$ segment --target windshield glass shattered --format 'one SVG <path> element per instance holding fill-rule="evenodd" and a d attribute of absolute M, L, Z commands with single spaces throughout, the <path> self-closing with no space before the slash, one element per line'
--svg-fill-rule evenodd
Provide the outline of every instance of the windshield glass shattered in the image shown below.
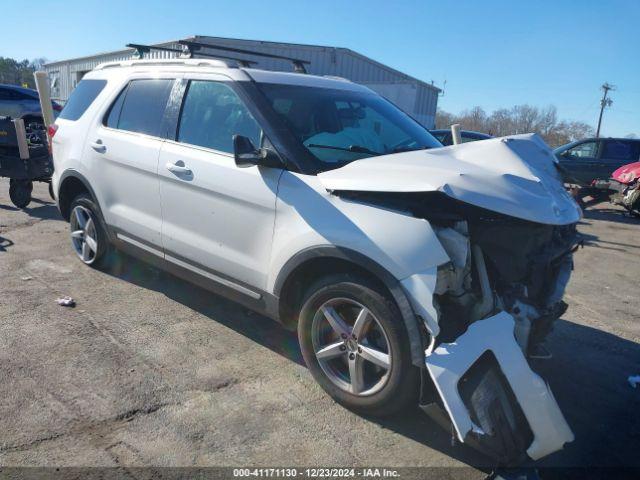
<path fill-rule="evenodd" d="M 332 169 L 358 159 L 407 151 L 441 147 L 440 143 L 422 126 L 387 100 L 373 93 L 303 86 L 261 83 L 259 87 L 269 101 L 272 107 L 296 137 L 313 156 L 323 164 L 323 169 Z"/>

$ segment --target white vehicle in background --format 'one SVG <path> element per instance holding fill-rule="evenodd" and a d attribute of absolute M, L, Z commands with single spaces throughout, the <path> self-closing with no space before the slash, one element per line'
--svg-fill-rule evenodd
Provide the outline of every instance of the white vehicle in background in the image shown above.
<path fill-rule="evenodd" d="M 387 415 L 418 401 L 427 412 L 446 412 L 457 437 L 507 464 L 529 456 L 535 460 L 559 449 L 574 438 L 547 384 L 528 367 L 527 356 L 538 356 L 542 340 L 567 306 L 561 301 L 570 273 L 580 210 L 562 186 L 549 149 L 536 135 L 523 135 L 443 148 L 422 126 L 373 91 L 342 79 L 232 67 L 221 61 L 188 59 L 163 61 L 135 60 L 101 65 L 83 78 L 50 131 L 55 165 L 53 182 L 60 211 L 70 223 L 71 243 L 80 260 L 93 267 L 108 262 L 112 246 L 128 251 L 195 283 L 233 299 L 298 331 L 301 350 L 311 373 L 325 391 L 344 406 L 366 414 Z"/>

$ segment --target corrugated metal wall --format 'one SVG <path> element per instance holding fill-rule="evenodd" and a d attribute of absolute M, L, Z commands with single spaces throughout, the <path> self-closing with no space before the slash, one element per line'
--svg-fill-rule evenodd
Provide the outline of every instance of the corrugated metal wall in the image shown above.
<path fill-rule="evenodd" d="M 348 49 L 328 47 L 198 36 L 194 40 L 203 43 L 215 44 L 260 52 L 293 57 L 311 62 L 307 69 L 310 74 L 339 76 L 367 86 L 390 100 L 428 128 L 433 128 L 439 90 L 434 87 Z M 52 96 L 65 102 L 72 90 L 85 73 L 101 63 L 131 59 L 133 50 L 122 50 L 93 56 L 46 64 L 45 68 L 52 82 Z M 287 61 L 233 53 L 216 51 L 229 56 L 235 56 L 259 62 L 256 68 L 283 71 L 291 71 L 293 66 Z M 153 51 L 144 58 L 172 58 L 177 56 L 170 52 Z M 166 43 L 161 45 L 180 49 L 180 44 Z"/>

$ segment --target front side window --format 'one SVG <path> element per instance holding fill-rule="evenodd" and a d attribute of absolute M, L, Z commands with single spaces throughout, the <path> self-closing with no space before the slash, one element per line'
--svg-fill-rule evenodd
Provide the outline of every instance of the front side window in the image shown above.
<path fill-rule="evenodd" d="M 106 80 L 92 80 L 88 79 L 80 82 L 71 94 L 58 118 L 75 121 L 79 119 L 89 107 L 104 88 L 106 84 Z"/>
<path fill-rule="evenodd" d="M 141 80 L 132 80 L 127 87 L 120 94 L 112 105 L 105 122 L 107 127 L 155 136 L 161 136 L 161 128 L 165 110 L 174 81 L 173 79 L 143 79 Z"/>
<path fill-rule="evenodd" d="M 422 126 L 388 101 L 374 93 L 313 87 L 262 83 L 258 86 L 266 97 L 275 113 L 280 117 L 297 139 L 320 163 L 320 170 L 336 168 L 352 161 L 373 156 L 429 148 L 438 148 L 442 145 Z"/>
<path fill-rule="evenodd" d="M 177 141 L 183 143 L 204 147 L 227 153 L 233 153 L 233 135 L 240 135 L 248 137 L 256 147 L 260 147 L 261 130 L 257 123 L 237 94 L 227 85 L 223 82 L 191 80 L 183 103 L 177 135 Z"/>
<path fill-rule="evenodd" d="M 565 156 L 572 158 L 595 158 L 597 153 L 597 141 L 590 141 L 588 142 L 582 143 L 567 150 Z"/>

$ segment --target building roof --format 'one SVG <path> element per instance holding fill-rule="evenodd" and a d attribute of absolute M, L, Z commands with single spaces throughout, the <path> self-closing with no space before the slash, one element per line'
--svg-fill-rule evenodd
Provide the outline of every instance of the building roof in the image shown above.
<path fill-rule="evenodd" d="M 197 41 L 204 43 L 214 43 L 219 40 L 222 44 L 230 42 L 241 45 L 245 48 L 249 49 L 258 46 L 275 49 L 306 49 L 313 52 L 331 51 L 345 55 L 367 63 L 379 69 L 384 71 L 400 80 L 407 82 L 414 82 L 420 84 L 437 92 L 442 90 L 434 85 L 415 78 L 352 50 L 348 48 L 281 42 L 230 38 L 195 35 L 184 39 L 184 40 Z M 102 57 L 109 56 L 120 56 L 134 53 L 134 49 L 128 48 L 126 49 L 106 52 L 47 63 L 44 67 L 49 67 L 72 62 L 98 60 Z M 178 40 L 153 44 L 159 46 L 165 46 L 179 43 Z"/>

